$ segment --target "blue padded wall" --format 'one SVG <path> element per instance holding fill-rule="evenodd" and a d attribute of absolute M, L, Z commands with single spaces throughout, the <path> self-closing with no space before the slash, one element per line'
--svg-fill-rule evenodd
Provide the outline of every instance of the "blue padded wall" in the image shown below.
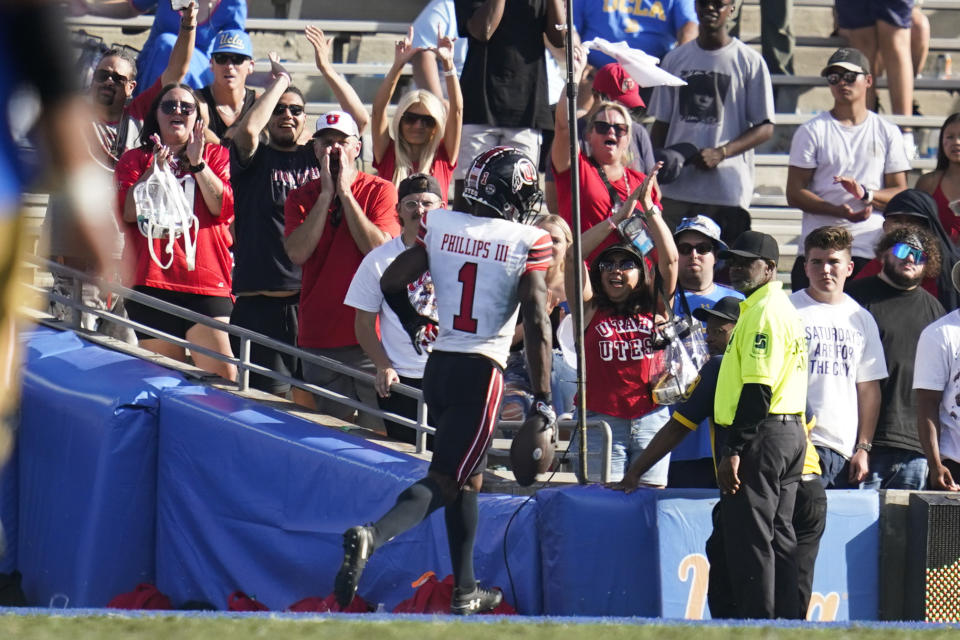
<path fill-rule="evenodd" d="M 426 462 L 218 391 L 200 387 L 185 387 L 164 393 L 161 410 L 158 479 L 157 585 L 176 602 L 204 599 L 223 609 L 228 594 L 239 588 L 277 611 L 302 598 L 329 595 L 342 555 L 342 532 L 348 527 L 373 520 L 392 506 L 398 493 L 426 474 Z M 442 511 L 423 524 L 389 542 L 372 557 L 358 589 L 366 600 L 391 607 L 412 594 L 411 582 L 430 569 L 442 577 L 451 572 Z M 521 606 L 531 613 L 539 613 L 539 554 L 533 528 L 536 508 L 528 505 L 510 527 L 511 565 Z M 502 558 L 502 529 L 521 499 L 505 496 L 484 496 L 481 502 L 481 527 L 478 535 L 477 572 L 482 579 L 506 582 Z"/>
<path fill-rule="evenodd" d="M 86 343 L 72 333 L 40 330 L 30 335 L 26 350 L 19 444 L 19 508 L 17 528 L 17 567 L 24 576 L 23 585 L 29 604 L 47 605 L 55 595 L 60 606 L 104 606 L 115 594 L 129 590 L 137 583 L 154 579 L 156 433 L 159 390 L 184 383 L 184 378 L 152 363 Z"/>

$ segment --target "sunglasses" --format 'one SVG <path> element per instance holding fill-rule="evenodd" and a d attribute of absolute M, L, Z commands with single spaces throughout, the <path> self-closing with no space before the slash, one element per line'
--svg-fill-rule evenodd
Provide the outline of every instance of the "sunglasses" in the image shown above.
<path fill-rule="evenodd" d="M 419 123 L 426 128 L 432 128 L 436 125 L 436 121 L 432 116 L 428 115 L 405 112 L 401 118 L 401 122 L 409 126 L 413 126 Z"/>
<path fill-rule="evenodd" d="M 276 116 L 282 115 L 284 112 L 289 111 L 290 115 L 294 117 L 298 117 L 304 113 L 304 106 L 293 104 L 278 104 L 273 111 L 273 115 Z"/>
<path fill-rule="evenodd" d="M 167 115 L 172 115 L 181 114 L 186 116 L 190 116 L 196 111 L 197 107 L 196 103 L 190 102 L 182 102 L 174 100 L 164 100 L 159 105 L 161 112 Z"/>
<path fill-rule="evenodd" d="M 93 80 L 99 83 L 105 83 L 107 80 L 112 79 L 114 83 L 120 85 L 125 84 L 129 81 L 129 77 L 103 69 L 94 71 Z"/>
<path fill-rule="evenodd" d="M 858 72 L 850 71 L 846 71 L 842 73 L 836 72 L 829 73 L 825 76 L 829 85 L 838 85 L 841 81 L 846 84 L 853 84 L 856 80 L 858 75 L 865 75 Z"/>
<path fill-rule="evenodd" d="M 594 131 L 600 135 L 607 135 L 611 129 L 614 130 L 616 137 L 620 138 L 626 135 L 629 131 L 627 126 L 622 124 L 613 124 L 601 121 L 595 121 L 593 125 Z"/>
<path fill-rule="evenodd" d="M 212 57 L 215 63 L 219 65 L 226 65 L 231 63 L 235 66 L 239 66 L 250 59 L 249 57 L 239 54 L 215 53 Z"/>
<path fill-rule="evenodd" d="M 677 246 L 679 253 L 683 255 L 689 255 L 694 251 L 700 255 L 705 255 L 713 251 L 713 244 L 709 242 L 702 242 L 697 244 L 683 243 L 679 243 Z"/>
<path fill-rule="evenodd" d="M 904 260 L 912 256 L 915 263 L 919 265 L 927 262 L 927 253 L 921 250 L 904 243 L 896 243 L 891 248 L 891 252 L 897 259 Z"/>
<path fill-rule="evenodd" d="M 622 272 L 639 268 L 635 260 L 629 259 L 617 262 L 612 262 L 602 261 L 598 263 L 598 267 L 601 272 L 613 272 L 618 270 Z"/>

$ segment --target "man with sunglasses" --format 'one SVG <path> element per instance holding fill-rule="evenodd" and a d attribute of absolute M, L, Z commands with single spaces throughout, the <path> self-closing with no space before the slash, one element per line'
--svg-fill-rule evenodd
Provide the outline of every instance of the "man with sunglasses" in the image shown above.
<path fill-rule="evenodd" d="M 743 294 L 731 288 L 714 282 L 714 275 L 717 259 L 716 253 L 729 247 L 720 239 L 721 229 L 713 220 L 703 215 L 683 219 L 675 230 L 674 237 L 679 255 L 678 262 L 678 292 L 685 296 L 688 306 L 696 316 L 697 309 L 711 309 L 716 302 L 725 297 L 742 300 Z M 669 487 L 715 487 L 716 483 L 709 428 L 697 429 L 695 436 L 683 440 L 676 448 L 671 457 L 668 481 Z M 683 306 L 678 294 L 674 302 L 674 313 L 683 314 Z"/>
<path fill-rule="evenodd" d="M 822 71 L 834 100 L 833 109 L 822 113 L 798 128 L 792 139 L 786 190 L 787 204 L 802 210 L 801 244 L 810 232 L 821 226 L 843 226 L 853 235 L 852 255 L 855 275 L 874 255 L 874 246 L 882 234 L 883 217 L 873 209 L 883 209 L 890 199 L 907 186 L 906 174 L 910 166 L 898 128 L 867 109 L 867 90 L 873 83 L 869 61 L 860 51 L 850 48 L 841 48 L 832 54 Z M 808 287 L 809 282 L 804 271 L 804 257 L 798 255 L 791 273 L 791 287 L 795 291 Z"/>
<path fill-rule="evenodd" d="M 681 218 L 703 213 L 719 224 L 725 242 L 730 243 L 751 226 L 749 208 L 754 189 L 754 148 L 769 139 L 773 133 L 774 109 L 772 87 L 768 69 L 760 54 L 727 32 L 727 26 L 733 7 L 733 0 L 697 0 L 695 6 L 699 22 L 699 33 L 696 39 L 678 47 L 664 57 L 661 67 L 688 82 L 684 87 L 656 87 L 651 101 L 650 112 L 656 120 L 651 130 L 651 138 L 658 157 L 664 150 L 682 148 L 681 162 L 674 160 L 665 167 L 665 172 L 677 176 L 672 181 L 663 183 L 663 211 L 669 226 L 674 229 Z"/>
<path fill-rule="evenodd" d="M 914 370 L 918 341 L 925 327 L 942 317 L 945 312 L 939 301 L 922 288 L 921 283 L 925 275 L 939 272 L 941 256 L 938 243 L 927 230 L 913 226 L 896 226 L 884 235 L 875 249 L 882 262 L 882 270 L 878 275 L 847 283 L 847 293 L 871 313 L 876 321 L 883 346 L 888 377 L 881 382 L 879 418 L 872 442 L 865 442 L 863 446 L 869 455 L 869 471 L 860 488 L 921 490 L 926 484 L 927 464 L 917 430 L 917 405 L 913 390 Z"/>
<path fill-rule="evenodd" d="M 254 67 L 252 42 L 249 35 L 241 29 L 227 29 L 218 33 L 214 40 L 211 58 L 212 82 L 198 90 L 198 94 L 206 103 L 205 121 L 209 130 L 219 138 L 226 138 L 228 129 L 244 115 L 252 107 L 256 97 L 255 90 L 246 87 L 246 80 L 253 71 Z"/>

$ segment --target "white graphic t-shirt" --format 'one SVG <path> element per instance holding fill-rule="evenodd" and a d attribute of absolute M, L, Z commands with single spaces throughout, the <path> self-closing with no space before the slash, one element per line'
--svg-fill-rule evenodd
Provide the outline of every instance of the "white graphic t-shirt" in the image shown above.
<path fill-rule="evenodd" d="M 918 343 L 914 371 L 913 389 L 923 389 L 943 392 L 939 409 L 940 431 L 939 445 L 941 457 L 960 463 L 960 310 L 955 310 L 929 325 L 922 331 Z"/>
<path fill-rule="evenodd" d="M 802 290 L 792 294 L 790 298 L 802 318 L 808 349 L 808 405 L 816 417 L 816 423 L 809 436 L 814 445 L 827 447 L 848 458 L 853 454 L 858 432 L 858 406 L 856 383 L 882 379 L 887 376 L 884 354 L 876 322 L 870 313 L 845 294 L 842 302 L 835 304 L 819 303 Z"/>

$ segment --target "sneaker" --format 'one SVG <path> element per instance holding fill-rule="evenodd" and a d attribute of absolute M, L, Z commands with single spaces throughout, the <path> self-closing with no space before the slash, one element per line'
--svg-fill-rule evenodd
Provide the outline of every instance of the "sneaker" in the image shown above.
<path fill-rule="evenodd" d="M 483 589 L 478 585 L 470 592 L 464 593 L 458 588 L 454 589 L 451 605 L 451 613 L 457 615 L 468 615 L 490 611 L 499 606 L 502 601 L 502 592 L 498 589 Z"/>
<path fill-rule="evenodd" d="M 343 535 L 344 558 L 335 579 L 334 592 L 337 602 L 342 609 L 346 608 L 352 601 L 356 593 L 360 578 L 369 558 L 372 554 L 374 549 L 374 538 L 372 526 L 357 526 L 349 529 Z"/>

